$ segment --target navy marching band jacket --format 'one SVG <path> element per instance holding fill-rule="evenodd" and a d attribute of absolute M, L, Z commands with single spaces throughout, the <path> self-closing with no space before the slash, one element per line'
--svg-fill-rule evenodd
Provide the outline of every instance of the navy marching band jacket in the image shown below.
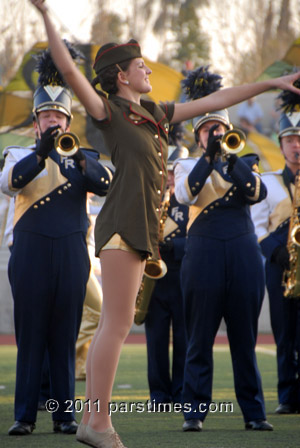
<path fill-rule="evenodd" d="M 86 162 L 86 172 L 77 166 L 74 158 L 61 156 L 53 148 L 44 162 L 38 163 L 34 146 L 25 147 L 9 146 L 4 151 L 5 162 L 0 182 L 2 191 L 6 194 L 15 198 L 14 230 L 25 231 L 55 238 L 78 232 L 86 233 L 88 226 L 86 207 L 86 193 L 89 191 L 101 196 L 106 194 L 112 177 L 110 170 L 98 163 L 98 152 L 81 148 L 85 156 Z"/>

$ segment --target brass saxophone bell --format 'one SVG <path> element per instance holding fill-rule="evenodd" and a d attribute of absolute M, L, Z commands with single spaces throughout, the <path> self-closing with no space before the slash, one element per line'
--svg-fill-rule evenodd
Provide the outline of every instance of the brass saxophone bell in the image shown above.
<path fill-rule="evenodd" d="M 246 137 L 244 133 L 240 130 L 236 129 L 232 130 L 229 130 L 222 136 L 221 143 L 222 150 L 226 153 L 232 154 L 236 154 L 241 151 L 244 147 L 246 142 Z"/>
<path fill-rule="evenodd" d="M 291 232 L 291 239 L 292 241 L 295 245 L 300 247 L 300 224 L 295 226 L 294 226 Z"/>
<path fill-rule="evenodd" d="M 167 267 L 164 261 L 160 259 L 160 260 L 147 259 L 145 267 L 144 274 L 144 275 L 149 278 L 157 280 L 165 276 L 167 272 Z"/>
<path fill-rule="evenodd" d="M 62 156 L 70 157 L 74 155 L 78 150 L 80 146 L 80 144 L 79 139 L 77 135 L 73 133 L 63 133 L 61 134 L 60 134 L 56 137 L 54 142 L 54 146 L 58 154 Z"/>

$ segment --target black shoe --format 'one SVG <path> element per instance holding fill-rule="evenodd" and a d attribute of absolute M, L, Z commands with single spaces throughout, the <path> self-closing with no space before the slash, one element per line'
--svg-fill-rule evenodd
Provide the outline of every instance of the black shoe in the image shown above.
<path fill-rule="evenodd" d="M 76 434 L 78 426 L 77 422 L 74 420 L 72 421 L 62 421 L 64 422 L 58 421 L 54 421 L 53 424 L 53 430 L 54 432 L 58 432 L 66 434 Z"/>
<path fill-rule="evenodd" d="M 24 435 L 28 435 L 32 433 L 35 428 L 35 424 L 33 423 L 23 422 L 19 421 L 15 421 L 14 425 L 9 429 L 8 434 L 11 435 L 18 435 L 16 436 Z"/>
<path fill-rule="evenodd" d="M 292 406 L 288 404 L 279 404 L 275 411 L 276 414 L 292 414 L 297 412 L 297 410 Z"/>
<path fill-rule="evenodd" d="M 182 428 L 184 432 L 191 431 L 198 431 L 198 432 L 202 430 L 202 421 L 198 419 L 190 419 L 185 421 Z"/>
<path fill-rule="evenodd" d="M 263 420 L 259 419 L 261 420 L 256 420 L 247 422 L 245 425 L 245 429 L 248 430 L 256 430 L 267 431 L 271 431 L 273 430 L 273 426 L 265 420 Z"/>

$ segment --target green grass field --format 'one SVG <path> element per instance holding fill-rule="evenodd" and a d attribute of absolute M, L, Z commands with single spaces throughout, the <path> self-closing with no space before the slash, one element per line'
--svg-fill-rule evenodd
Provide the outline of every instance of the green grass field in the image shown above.
<path fill-rule="evenodd" d="M 161 447 L 186 448 L 300 448 L 300 414 L 280 416 L 273 413 L 277 405 L 275 347 L 271 346 L 258 347 L 257 357 L 262 376 L 268 420 L 274 425 L 274 432 L 245 431 L 242 415 L 235 399 L 230 354 L 226 345 L 215 346 L 215 364 L 213 398 L 214 403 L 233 402 L 233 412 L 211 412 L 204 422 L 203 431 L 199 433 L 182 433 L 182 413 L 166 412 L 155 413 L 147 411 L 146 403 L 149 397 L 146 374 L 146 348 L 144 344 L 126 344 L 123 350 L 114 388 L 112 402 L 119 402 L 119 411 L 113 414 L 113 423 L 127 448 L 148 448 Z M 53 434 L 51 415 L 45 411 L 38 413 L 37 428 L 31 436 L 16 437 L 7 435 L 8 428 L 13 424 L 13 410 L 16 350 L 15 346 L 0 346 L 0 447 L 64 448 L 86 446 L 76 442 L 74 435 Z M 84 399 L 85 382 L 76 382 L 76 399 Z M 81 412 L 77 413 L 77 421 L 81 420 Z M 135 407 L 139 403 L 139 413 Z"/>

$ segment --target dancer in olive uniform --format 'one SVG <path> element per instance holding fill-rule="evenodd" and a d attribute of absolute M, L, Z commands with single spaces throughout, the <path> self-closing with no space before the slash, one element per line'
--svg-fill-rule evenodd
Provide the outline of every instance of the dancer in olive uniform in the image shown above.
<path fill-rule="evenodd" d="M 142 100 L 141 96 L 151 91 L 149 76 L 151 72 L 143 60 L 139 44 L 134 39 L 122 45 L 110 43 L 101 47 L 96 56 L 94 66 L 96 77 L 91 84 L 73 63 L 50 19 L 45 3 L 41 0 L 30 0 L 42 14 L 53 58 L 61 73 L 93 119 L 96 127 L 100 129 L 115 166 L 114 178 L 104 205 L 97 220 L 95 231 L 96 254 L 100 256 L 102 277 L 103 301 L 100 323 L 89 350 L 87 362 L 86 400 L 90 400 L 91 412 L 86 408 L 77 433 L 77 439 L 94 447 L 111 447 L 123 446 L 112 426 L 111 417 L 107 411 L 111 398 L 112 388 L 122 346 L 133 322 L 136 297 L 144 271 L 145 259 L 149 256 L 159 260 L 158 237 L 159 233 L 160 203 L 163 198 L 166 180 L 166 165 L 168 150 L 168 130 L 170 122 L 180 122 L 214 109 L 231 105 L 276 86 L 296 90 L 292 84 L 300 74 L 224 90 L 221 94 L 217 93 L 208 99 L 196 101 L 191 104 L 159 104 Z M 92 404 L 96 399 L 101 403 L 100 411 Z M 96 84 L 101 84 L 102 89 L 108 96 L 95 89 Z"/>

